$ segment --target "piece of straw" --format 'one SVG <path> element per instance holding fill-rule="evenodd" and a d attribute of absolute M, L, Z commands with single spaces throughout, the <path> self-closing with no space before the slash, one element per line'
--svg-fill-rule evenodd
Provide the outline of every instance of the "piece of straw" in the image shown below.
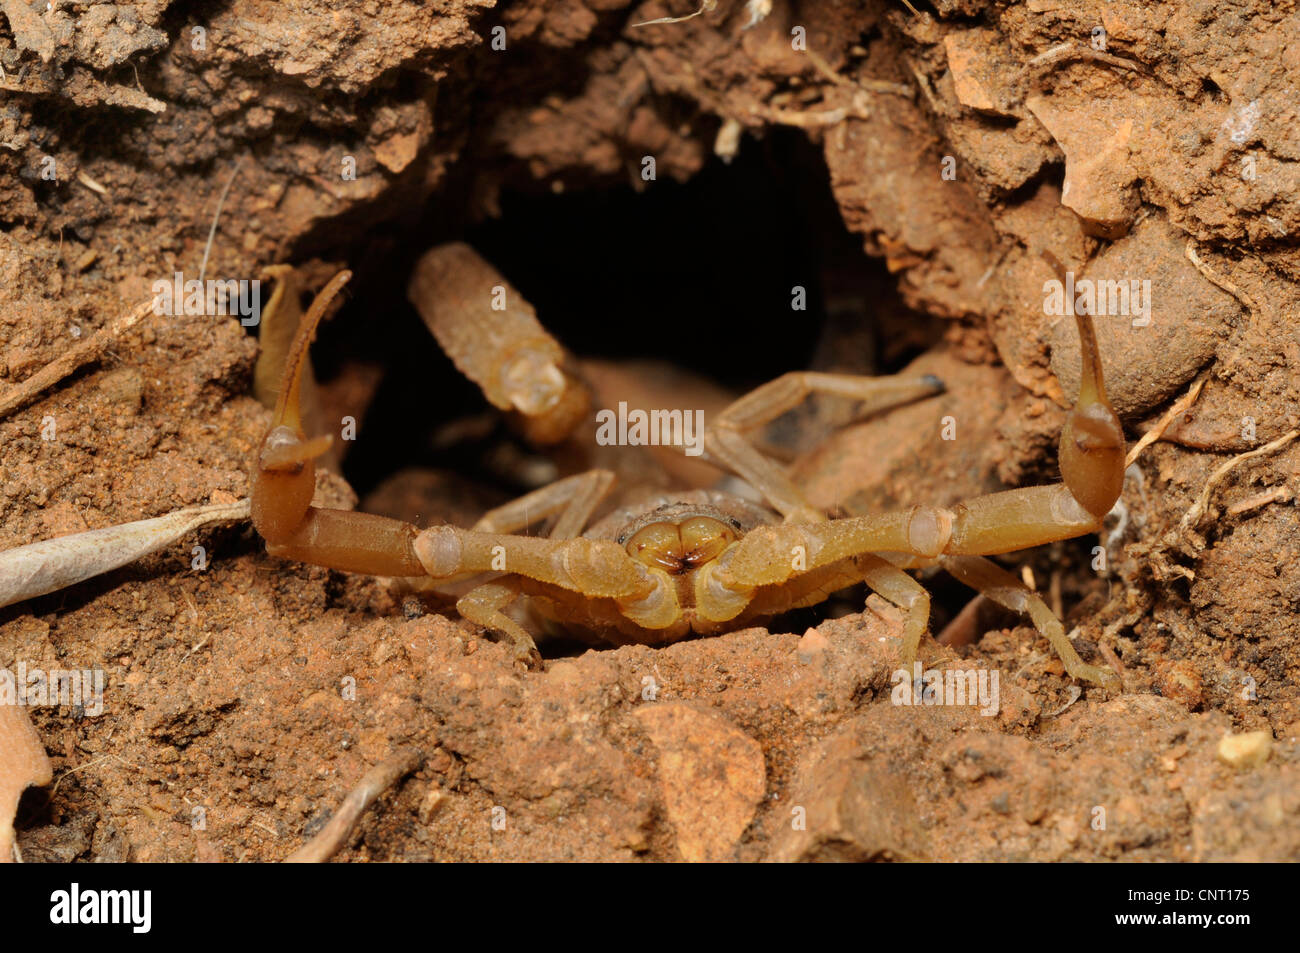
<path fill-rule="evenodd" d="M 249 500 L 187 508 L 162 516 L 59 537 L 0 552 L 0 607 L 50 593 L 120 567 L 173 544 L 193 530 L 213 522 L 246 519 L 250 511 Z"/>

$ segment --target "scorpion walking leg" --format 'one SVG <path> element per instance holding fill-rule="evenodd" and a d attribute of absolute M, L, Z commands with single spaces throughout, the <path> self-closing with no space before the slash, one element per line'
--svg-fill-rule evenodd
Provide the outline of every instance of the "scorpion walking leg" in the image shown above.
<path fill-rule="evenodd" d="M 863 581 L 874 591 L 884 598 L 903 609 L 908 614 L 904 624 L 901 666 L 910 674 L 918 652 L 920 640 L 928 625 L 930 612 L 930 598 L 926 589 L 910 575 L 882 558 L 872 555 L 864 555 L 855 560 L 862 572 Z"/>
<path fill-rule="evenodd" d="M 708 458 L 726 467 L 752 485 L 786 518 L 806 522 L 823 521 L 826 515 L 809 506 L 803 495 L 777 463 L 766 456 L 751 443 L 747 434 L 795 408 L 812 393 L 837 395 L 863 402 L 859 413 L 863 416 L 942 392 L 944 384 L 932 376 L 870 378 L 853 375 L 812 372 L 790 372 L 761 386 L 734 402 L 716 418 L 706 434 L 705 448 Z"/>
<path fill-rule="evenodd" d="M 541 669 L 542 658 L 531 634 L 518 622 L 503 611 L 518 595 L 518 588 L 514 578 L 508 577 L 478 586 L 457 601 L 456 608 L 461 617 L 488 630 L 502 633 L 510 640 L 516 658 L 532 669 Z"/>
<path fill-rule="evenodd" d="M 592 513 L 608 493 L 615 480 L 614 473 L 604 470 L 591 470 L 555 482 L 489 511 L 473 527 L 476 531 L 498 533 L 518 533 L 542 520 L 560 514 L 548 536 L 553 539 L 564 539 L 576 537 L 586 525 Z"/>
<path fill-rule="evenodd" d="M 559 513 L 549 535 L 553 539 L 573 538 L 579 534 L 613 484 L 614 476 L 610 471 L 594 470 L 563 479 L 488 512 L 473 528 L 478 532 L 515 533 Z M 518 622 L 503 611 L 519 594 L 516 580 L 507 575 L 478 586 L 457 601 L 457 611 L 465 619 L 492 631 L 499 631 L 509 638 L 519 659 L 531 668 L 541 667 L 541 657 L 531 634 Z"/>
<path fill-rule="evenodd" d="M 944 556 L 939 563 L 944 569 L 964 584 L 974 589 L 993 601 L 1015 612 L 1029 615 L 1035 627 L 1050 643 L 1062 661 L 1068 674 L 1073 678 L 1120 688 L 1118 676 L 1108 668 L 1086 664 L 1080 657 L 1066 636 L 1063 624 L 1041 598 L 1012 575 L 985 558 L 974 556 Z"/>

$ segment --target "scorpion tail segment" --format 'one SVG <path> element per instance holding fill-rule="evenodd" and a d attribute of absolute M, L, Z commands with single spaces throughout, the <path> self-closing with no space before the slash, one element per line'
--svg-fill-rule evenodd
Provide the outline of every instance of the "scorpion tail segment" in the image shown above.
<path fill-rule="evenodd" d="M 288 425 L 272 426 L 263 441 L 254 465 L 250 495 L 251 517 L 254 526 L 268 543 L 274 545 L 283 544 L 292 538 L 308 516 L 315 489 L 315 458 L 328 449 L 332 439 L 327 435 L 306 441 Z"/>
<path fill-rule="evenodd" d="M 351 271 L 344 270 L 333 277 L 317 296 L 300 324 L 286 359 L 283 378 L 271 428 L 283 426 L 288 427 L 301 437 L 302 431 L 302 421 L 300 403 L 301 385 L 309 347 L 321 319 L 343 286 L 351 277 Z"/>
<path fill-rule="evenodd" d="M 409 577 L 425 575 L 424 568 L 415 554 L 413 545 L 417 530 L 411 525 L 398 520 L 367 513 L 311 508 L 289 536 L 279 541 L 268 540 L 268 552 L 279 557 L 345 571 L 373 575 Z"/>
<path fill-rule="evenodd" d="M 1100 357 L 1091 315 L 1075 314 L 1080 339 L 1081 371 L 1079 394 L 1075 406 L 1070 412 L 1062 431 L 1059 455 L 1063 480 L 1073 496 L 1098 521 L 1109 512 L 1120 495 L 1124 476 L 1125 443 L 1121 422 L 1107 399 Z"/>
<path fill-rule="evenodd" d="M 275 545 L 284 543 L 291 539 L 308 514 L 315 488 L 315 456 L 329 445 L 329 437 L 305 441 L 287 425 L 273 426 L 263 442 L 253 467 L 250 496 L 251 518 L 255 528 L 268 544 Z"/>
<path fill-rule="evenodd" d="M 270 546 L 283 545 L 293 538 L 308 518 L 315 487 L 315 459 L 329 448 L 332 439 L 327 435 L 307 440 L 303 432 L 300 399 L 301 384 L 310 343 L 321 318 L 335 296 L 352 275 L 344 270 L 334 277 L 318 295 L 300 325 L 286 360 L 283 377 L 271 426 L 261 445 L 254 465 L 250 498 L 252 523 Z"/>

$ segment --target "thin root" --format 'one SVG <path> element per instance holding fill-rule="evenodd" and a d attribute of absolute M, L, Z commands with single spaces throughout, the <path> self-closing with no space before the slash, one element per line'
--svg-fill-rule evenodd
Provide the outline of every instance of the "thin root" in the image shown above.
<path fill-rule="evenodd" d="M 1254 315 L 1262 314 L 1262 310 L 1253 298 L 1235 286 L 1232 282 L 1213 271 L 1197 254 L 1194 241 L 1189 240 L 1185 248 L 1185 254 L 1188 259 L 1206 279 L 1234 297 Z"/>
<path fill-rule="evenodd" d="M 866 119 L 870 114 L 860 106 L 853 107 L 837 107 L 832 109 L 816 111 L 783 109 L 775 107 L 765 107 L 754 111 L 769 122 L 800 128 L 817 128 L 836 125 L 851 117 Z"/>
<path fill-rule="evenodd" d="M 1072 43 L 1067 41 L 1032 58 L 1027 65 L 1033 69 L 1041 69 L 1074 59 L 1085 59 L 1140 73 L 1147 73 L 1146 67 L 1136 61 Z"/>
<path fill-rule="evenodd" d="M 285 863 L 325 863 L 344 846 L 363 813 L 377 798 L 402 778 L 418 768 L 426 757 L 416 749 L 401 749 L 387 760 L 369 770 L 340 806 L 323 829 L 304 845 L 285 859 Z"/>
<path fill-rule="evenodd" d="M 49 792 L 49 798 L 52 799 L 65 779 L 76 773 L 99 765 L 111 760 L 116 761 L 127 767 L 137 771 L 144 770 L 139 766 L 127 761 L 119 755 L 110 753 L 80 764 L 62 773 L 55 781 Z"/>
<path fill-rule="evenodd" d="M 1286 502 L 1293 498 L 1294 494 L 1290 487 L 1284 484 L 1269 489 L 1233 504 L 1226 509 L 1226 515 L 1231 516 L 1241 515 L 1275 502 Z"/>
<path fill-rule="evenodd" d="M 1277 439 L 1256 449 L 1239 454 L 1216 469 L 1209 477 L 1198 499 L 1184 515 L 1180 523 L 1180 529 L 1185 530 L 1196 526 L 1207 510 L 1212 492 L 1225 476 L 1245 460 L 1271 454 L 1280 450 L 1300 435 L 1300 430 L 1292 430 Z"/>
<path fill-rule="evenodd" d="M 203 282 L 206 273 L 206 269 L 219 220 L 229 192 L 242 164 L 243 158 L 241 155 L 237 160 L 226 183 L 220 195 L 210 227 L 206 242 L 199 273 L 199 281 Z"/>
<path fill-rule="evenodd" d="M 894 94 L 910 99 L 914 98 L 915 90 L 906 84 L 871 79 L 863 80 L 851 79 L 840 74 L 833 70 L 823 57 L 813 49 L 806 49 L 805 54 L 816 70 L 827 80 L 837 85 L 872 92 Z"/>

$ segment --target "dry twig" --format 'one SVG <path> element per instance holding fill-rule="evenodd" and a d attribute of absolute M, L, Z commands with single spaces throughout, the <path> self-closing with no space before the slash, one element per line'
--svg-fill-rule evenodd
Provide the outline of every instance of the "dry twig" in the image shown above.
<path fill-rule="evenodd" d="M 651 25 L 671 24 L 685 22 L 715 9 L 717 5 L 717 0 L 702 0 L 701 6 L 693 13 L 678 17 L 662 17 L 635 23 L 630 26 L 635 28 Z"/>
<path fill-rule="evenodd" d="M 1149 430 L 1136 442 L 1127 455 L 1125 462 L 1125 469 L 1134 463 L 1145 448 L 1161 438 L 1177 417 L 1186 412 L 1197 399 L 1207 379 L 1205 375 L 1201 375 L 1191 386 L 1186 394 L 1173 404 L 1157 424 Z"/>
<path fill-rule="evenodd" d="M 285 863 L 322 863 L 327 861 L 344 846 L 364 811 L 382 794 L 399 780 L 419 767 L 426 758 L 421 752 L 412 748 L 400 749 L 388 759 L 368 771 L 357 786 L 347 797 L 323 829 L 304 845 L 285 859 Z"/>
<path fill-rule="evenodd" d="M 153 311 L 154 301 L 150 299 L 111 321 L 84 341 L 75 345 L 27 379 L 8 388 L 0 397 L 0 419 L 4 416 L 72 373 L 80 367 L 94 360 L 120 335 L 137 324 Z"/>

